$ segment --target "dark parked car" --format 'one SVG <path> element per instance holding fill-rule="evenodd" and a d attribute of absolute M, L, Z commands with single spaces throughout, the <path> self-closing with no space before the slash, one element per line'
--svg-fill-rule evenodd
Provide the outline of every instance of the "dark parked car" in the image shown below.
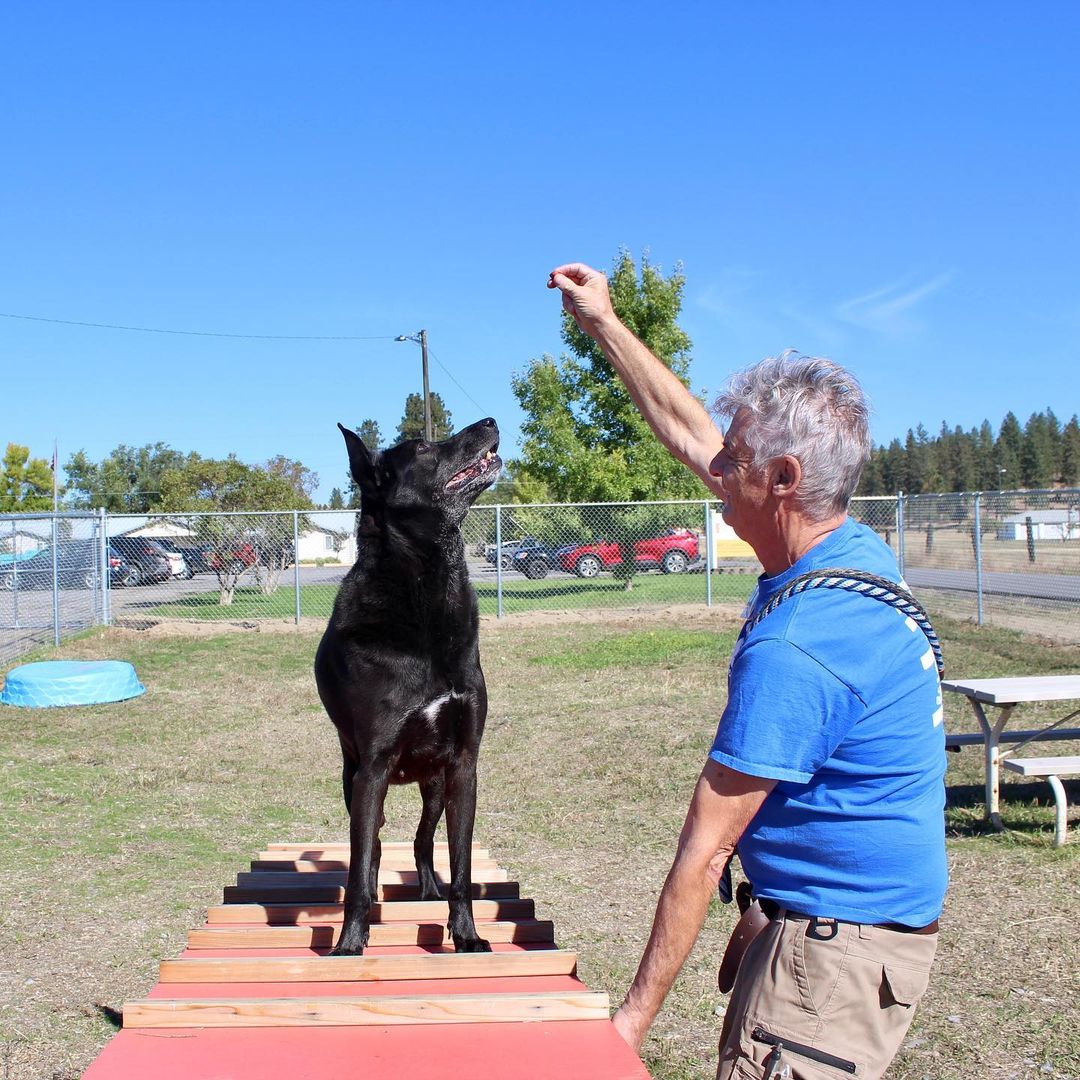
<path fill-rule="evenodd" d="M 109 581 L 111 587 L 126 586 L 137 582 L 137 575 L 133 573 L 133 567 L 119 552 L 111 542 L 108 546 Z"/>
<path fill-rule="evenodd" d="M 99 542 L 92 540 L 72 540 L 59 543 L 57 549 L 56 576 L 62 589 L 79 588 L 92 589 L 97 587 L 100 574 L 101 549 Z M 9 591 L 16 589 L 52 589 L 54 580 L 53 553 L 50 547 L 37 552 L 32 556 L 6 565 L 0 576 L 0 590 Z"/>
<path fill-rule="evenodd" d="M 527 537 L 511 555 L 510 567 L 521 572 L 531 580 L 543 579 L 550 570 L 558 566 L 558 551 L 532 537 Z"/>
<path fill-rule="evenodd" d="M 157 540 L 146 537 L 126 536 L 115 536 L 109 541 L 121 556 L 130 564 L 133 579 L 125 583 L 130 585 L 169 580 L 172 576 L 172 565 L 166 551 L 160 545 Z"/>
<path fill-rule="evenodd" d="M 212 568 L 210 560 L 214 557 L 212 544 L 184 542 L 186 543 L 173 542 L 173 547 L 183 555 L 188 566 L 192 573 L 210 572 Z"/>

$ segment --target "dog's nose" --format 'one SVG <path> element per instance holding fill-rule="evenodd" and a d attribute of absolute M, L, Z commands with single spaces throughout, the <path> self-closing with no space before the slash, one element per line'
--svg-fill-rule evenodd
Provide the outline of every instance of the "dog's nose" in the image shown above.
<path fill-rule="evenodd" d="M 496 422 L 493 418 L 490 417 L 483 419 L 480 423 L 486 426 L 491 427 L 498 427 Z"/>

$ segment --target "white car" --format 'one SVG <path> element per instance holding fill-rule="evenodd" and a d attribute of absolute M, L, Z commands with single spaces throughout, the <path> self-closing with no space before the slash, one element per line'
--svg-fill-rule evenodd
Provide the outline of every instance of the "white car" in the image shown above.
<path fill-rule="evenodd" d="M 155 537 L 155 542 L 163 551 L 169 561 L 172 579 L 191 579 L 194 575 L 184 556 L 170 541 Z"/>

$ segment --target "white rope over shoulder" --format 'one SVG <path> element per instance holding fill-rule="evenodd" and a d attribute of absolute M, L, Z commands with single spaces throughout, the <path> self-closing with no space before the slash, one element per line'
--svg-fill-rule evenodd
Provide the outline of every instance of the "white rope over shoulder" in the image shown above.
<path fill-rule="evenodd" d="M 795 578 L 771 598 L 746 624 L 745 631 L 747 635 L 762 621 L 786 600 L 812 589 L 838 589 L 859 594 L 885 603 L 911 618 L 926 636 L 934 656 L 939 678 L 943 678 L 944 666 L 941 644 L 926 612 L 913 595 L 893 581 L 856 569 L 827 568 L 807 572 Z"/>

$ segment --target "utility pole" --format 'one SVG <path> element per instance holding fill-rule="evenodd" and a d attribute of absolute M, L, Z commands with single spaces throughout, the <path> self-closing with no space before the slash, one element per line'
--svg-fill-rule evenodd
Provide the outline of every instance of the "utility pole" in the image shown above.
<path fill-rule="evenodd" d="M 417 343 L 421 346 L 422 356 L 423 391 L 424 425 L 424 436 L 426 441 L 432 441 L 433 437 L 429 383 L 427 332 L 423 328 L 415 335 L 399 335 L 394 340 L 399 342 L 406 341 L 412 341 Z"/>
<path fill-rule="evenodd" d="M 423 388 L 424 420 L 425 440 L 430 442 L 433 438 L 429 384 L 427 332 L 423 328 L 419 333 L 422 354 Z"/>

